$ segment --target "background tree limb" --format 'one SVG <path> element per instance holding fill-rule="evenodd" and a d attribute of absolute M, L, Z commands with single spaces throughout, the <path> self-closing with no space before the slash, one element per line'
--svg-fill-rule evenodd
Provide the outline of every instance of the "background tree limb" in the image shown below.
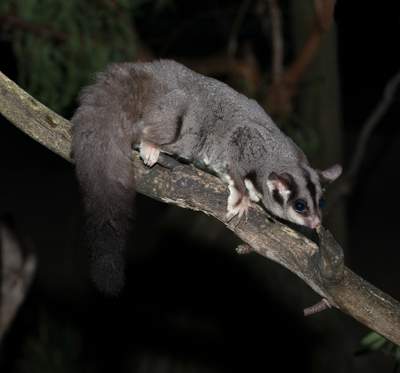
<path fill-rule="evenodd" d="M 356 177 L 363 159 L 368 141 L 373 131 L 386 113 L 395 99 L 396 90 L 400 84 L 400 71 L 398 71 L 385 85 L 382 97 L 365 122 L 356 145 L 356 149 L 349 165 L 346 178 L 350 180 L 350 185 Z M 351 189 L 351 184 L 348 188 Z"/>
<path fill-rule="evenodd" d="M 386 114 L 395 100 L 396 92 L 400 84 L 400 70 L 394 76 L 389 79 L 384 88 L 383 93 L 381 98 L 367 118 L 363 125 L 355 146 L 355 150 L 350 161 L 345 174 L 341 178 L 337 185 L 336 190 L 332 194 L 329 203 L 328 210 L 335 206 L 340 198 L 348 196 L 352 191 L 366 152 L 368 143 L 373 132 Z"/>
<path fill-rule="evenodd" d="M 248 219 L 237 223 L 224 221 L 226 208 L 227 190 L 225 185 L 217 178 L 191 166 L 180 165 L 170 169 L 157 165 L 150 169 L 144 166 L 135 152 L 132 160 L 136 171 L 137 191 L 150 197 L 185 208 L 203 212 L 216 218 L 221 221 L 256 252 L 284 266 L 302 279 L 314 290 L 328 301 L 330 305 L 343 311 L 400 346 L 400 303 L 362 279 L 344 266 L 342 249 L 328 231 L 322 228 L 318 233 L 320 244 L 318 245 L 292 229 L 276 221 L 259 206 L 254 206 L 249 213 Z M 0 112 L 11 122 L 33 138 L 67 160 L 72 161 L 70 155 L 70 123 L 41 104 L 5 76 L 0 73 Z"/>

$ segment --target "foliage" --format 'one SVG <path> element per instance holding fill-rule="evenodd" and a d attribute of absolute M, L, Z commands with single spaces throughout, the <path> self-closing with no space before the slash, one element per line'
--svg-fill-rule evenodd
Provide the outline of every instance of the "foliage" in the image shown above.
<path fill-rule="evenodd" d="M 400 347 L 393 343 L 387 340 L 387 339 L 375 332 L 370 332 L 360 341 L 361 347 L 359 354 L 368 353 L 379 351 L 393 357 L 396 361 L 396 367 L 400 362 Z"/>
<path fill-rule="evenodd" d="M 0 16 L 3 21 L 0 31 L 9 35 L 17 61 L 18 82 L 34 96 L 42 101 L 53 109 L 61 112 L 65 111 L 73 101 L 80 87 L 87 82 L 93 72 L 100 70 L 110 61 L 131 60 L 134 56 L 137 43 L 131 16 L 143 0 L 102 0 L 92 1 L 70 0 L 3 0 L 0 9 Z"/>

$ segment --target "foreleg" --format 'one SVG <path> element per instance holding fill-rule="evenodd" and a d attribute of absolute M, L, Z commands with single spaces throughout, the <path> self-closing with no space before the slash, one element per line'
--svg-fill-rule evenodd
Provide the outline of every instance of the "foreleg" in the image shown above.
<path fill-rule="evenodd" d="M 244 215 L 246 219 L 248 210 L 251 205 L 251 200 L 248 193 L 243 179 L 238 172 L 231 170 L 224 177 L 228 184 L 229 194 L 227 202 L 227 209 L 226 220 L 229 221 L 233 219 L 236 215 L 240 220 Z"/>

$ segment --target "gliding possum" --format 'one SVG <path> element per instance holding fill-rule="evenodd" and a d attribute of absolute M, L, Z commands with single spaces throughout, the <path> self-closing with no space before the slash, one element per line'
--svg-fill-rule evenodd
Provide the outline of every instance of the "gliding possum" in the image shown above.
<path fill-rule="evenodd" d="M 341 166 L 335 165 L 323 171 L 313 169 L 309 164 L 305 155 L 290 138 L 280 131 L 263 109 L 254 101 L 237 92 L 224 83 L 197 73 L 174 61 L 162 60 L 149 63 L 130 63 L 112 64 L 103 72 L 98 74 L 94 84 L 84 88 L 80 96 L 80 105 L 72 118 L 73 130 L 72 153 L 76 163 L 76 171 L 83 198 L 86 217 L 86 228 L 92 256 L 92 277 L 99 288 L 110 294 L 117 294 L 123 286 L 124 276 L 124 253 L 130 233 L 132 211 L 135 194 L 135 184 L 134 171 L 131 160 L 132 149 L 138 147 L 144 163 L 150 167 L 156 163 L 161 152 L 177 156 L 215 173 L 228 185 L 227 219 L 239 218 L 246 213 L 251 203 L 261 201 L 265 208 L 278 217 L 314 229 L 321 223 L 322 183 L 334 181 L 341 173 Z"/>

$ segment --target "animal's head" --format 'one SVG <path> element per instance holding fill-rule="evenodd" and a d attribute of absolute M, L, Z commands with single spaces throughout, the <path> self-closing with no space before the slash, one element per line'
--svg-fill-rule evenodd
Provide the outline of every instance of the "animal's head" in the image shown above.
<path fill-rule="evenodd" d="M 263 203 L 268 210 L 278 217 L 313 229 L 317 228 L 321 224 L 322 216 L 321 208 L 322 210 L 324 203 L 322 186 L 335 180 L 340 176 L 343 168 L 339 165 L 335 165 L 323 171 L 313 169 L 307 166 L 298 167 L 293 171 L 280 173 L 272 172 L 267 176 L 267 180 L 264 184 L 263 199 Z"/>

